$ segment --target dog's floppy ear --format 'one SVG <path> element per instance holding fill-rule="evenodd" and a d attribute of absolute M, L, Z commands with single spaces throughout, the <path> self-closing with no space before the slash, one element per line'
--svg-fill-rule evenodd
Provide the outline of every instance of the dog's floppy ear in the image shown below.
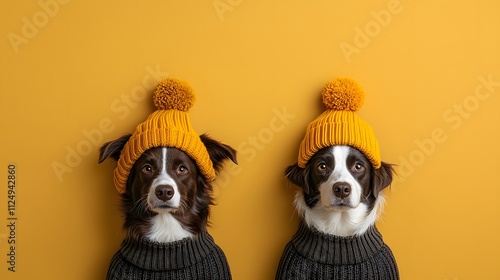
<path fill-rule="evenodd" d="M 120 156 L 120 153 L 123 148 L 131 136 L 131 134 L 127 134 L 115 140 L 105 143 L 100 149 L 99 163 L 102 163 L 106 158 L 110 157 L 116 160 L 118 160 Z"/>
<path fill-rule="evenodd" d="M 372 182 L 373 193 L 376 199 L 378 196 L 379 192 L 380 192 L 385 188 L 389 186 L 392 182 L 393 172 L 394 174 L 394 169 L 392 165 L 387 163 L 382 162 L 380 168 L 378 169 L 374 169 L 373 171 Z"/>
<path fill-rule="evenodd" d="M 228 159 L 237 164 L 238 164 L 236 156 L 236 150 L 229 146 L 218 141 L 213 139 L 206 134 L 199 135 L 201 140 L 207 149 L 210 158 L 213 164 L 214 169 L 219 172 L 222 166 L 224 160 Z"/>
<path fill-rule="evenodd" d="M 302 188 L 305 193 L 308 194 L 311 192 L 309 184 L 309 168 L 302 168 L 300 167 L 296 164 L 289 166 L 285 169 L 285 177 L 289 180 L 294 184 Z"/>

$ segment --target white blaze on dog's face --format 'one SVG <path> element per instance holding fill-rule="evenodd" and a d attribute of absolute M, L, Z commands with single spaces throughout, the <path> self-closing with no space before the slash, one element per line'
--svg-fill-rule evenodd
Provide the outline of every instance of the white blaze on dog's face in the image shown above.
<path fill-rule="evenodd" d="M 177 184 L 171 176 L 167 172 L 167 148 L 161 148 L 161 159 L 159 162 L 160 166 L 157 168 L 160 170 L 158 176 L 152 181 L 151 186 L 149 190 L 148 197 L 148 204 L 151 210 L 158 213 L 169 212 L 173 208 L 178 208 L 180 205 L 180 196 Z M 148 163 L 143 169 L 143 172 L 150 172 L 152 168 Z M 187 168 L 183 166 L 179 167 L 180 172 L 184 172 Z"/>
<path fill-rule="evenodd" d="M 294 164 L 286 169 L 286 177 L 301 188 L 295 199 L 295 204 L 299 212 L 303 217 L 306 224 L 324 233 L 342 236 L 349 236 L 363 233 L 376 222 L 384 200 L 380 190 L 389 185 L 392 179 L 392 169 L 389 164 L 382 163 L 382 168 L 374 169 L 368 159 L 358 150 L 349 146 L 331 146 L 317 151 L 308 162 L 305 168 L 301 168 Z"/>

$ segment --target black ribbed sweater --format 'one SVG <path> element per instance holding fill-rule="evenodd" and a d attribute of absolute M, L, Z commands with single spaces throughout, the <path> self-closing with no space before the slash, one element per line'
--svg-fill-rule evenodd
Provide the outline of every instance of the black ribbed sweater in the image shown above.
<path fill-rule="evenodd" d="M 146 279 L 150 280 L 177 279 L 220 279 L 222 280 L 231 279 L 230 269 L 226 258 L 223 252 L 215 243 L 213 239 L 207 232 L 204 232 L 193 238 L 186 238 L 175 242 L 167 243 L 162 243 L 152 242 L 144 238 L 140 241 L 124 240 L 119 251 L 114 256 L 111 261 L 107 276 L 107 280 L 125 280 Z"/>
<path fill-rule="evenodd" d="M 282 255 L 275 279 L 284 279 L 288 280 L 297 279 L 303 280 L 308 279 L 368 280 L 388 280 L 399 279 L 398 268 L 394 257 L 389 247 L 385 244 L 379 231 L 374 227 L 369 228 L 365 233 L 359 236 L 343 237 L 325 234 L 310 228 L 301 223 L 298 230 L 286 247 Z"/>

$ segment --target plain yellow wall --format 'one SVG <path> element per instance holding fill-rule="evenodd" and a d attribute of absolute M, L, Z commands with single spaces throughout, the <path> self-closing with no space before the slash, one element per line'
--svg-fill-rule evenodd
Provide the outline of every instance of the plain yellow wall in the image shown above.
<path fill-rule="evenodd" d="M 372 125 L 381 146 L 382 160 L 398 165 L 399 177 L 387 193 L 387 205 L 378 226 L 397 259 L 402 279 L 464 280 L 469 279 L 500 279 L 500 204 L 499 163 L 500 149 L 500 6 L 498 1 L 420 1 L 402 0 L 366 1 L 260 1 L 230 0 L 186 1 L 77 1 L 65 0 L 10 1 L 0 3 L 0 118 L 2 131 L 0 141 L 0 262 L 0 279 L 104 279 L 110 259 L 118 248 L 123 237 L 117 194 L 112 182 L 113 161 L 97 165 L 98 146 L 131 131 L 152 112 L 151 89 L 159 78 L 167 76 L 188 80 L 199 98 L 190 112 L 191 120 L 198 133 L 207 133 L 239 150 L 239 166 L 227 164 L 215 185 L 217 205 L 213 208 L 210 231 L 227 256 L 235 279 L 273 279 L 282 250 L 297 228 L 298 218 L 292 207 L 294 188 L 284 180 L 283 169 L 296 161 L 298 148 L 307 124 L 323 110 L 319 95 L 324 83 L 337 76 L 351 76 L 361 83 L 367 95 L 365 104 L 358 114 Z M 8 215 L 8 165 L 16 164 L 16 208 L 13 216 Z M 8 271 L 10 247 L 9 217 L 16 217 L 16 273 Z"/>

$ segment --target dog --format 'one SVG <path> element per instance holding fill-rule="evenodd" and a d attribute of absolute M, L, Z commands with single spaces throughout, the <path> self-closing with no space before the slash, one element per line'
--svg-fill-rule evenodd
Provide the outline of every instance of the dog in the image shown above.
<path fill-rule="evenodd" d="M 210 206 L 214 204 L 211 185 L 200 172 L 194 160 L 180 149 L 169 147 L 154 147 L 144 152 L 134 164 L 127 179 L 126 190 L 121 196 L 124 219 L 123 227 L 126 235 L 121 248 L 112 259 L 107 279 L 185 279 L 186 275 L 194 279 L 231 279 L 229 268 L 224 254 L 206 231 L 210 214 Z M 237 163 L 236 151 L 231 147 L 203 134 L 200 138 L 207 150 L 215 171 L 219 172 L 225 159 Z M 119 159 L 121 151 L 131 136 L 127 134 L 113 141 L 104 144 L 100 149 L 99 164 L 108 158 Z M 149 252 L 149 246 L 154 252 Z M 134 274 L 134 278 L 127 278 Z M 212 272 L 211 268 L 218 270 Z"/>
<path fill-rule="evenodd" d="M 383 162 L 380 168 L 374 169 L 365 155 L 354 147 L 343 145 L 335 145 L 320 149 L 311 157 L 304 169 L 295 164 L 286 168 L 285 176 L 290 182 L 299 187 L 294 200 L 295 207 L 301 219 L 301 224 L 299 230 L 284 250 L 275 279 L 378 279 L 385 280 L 400 278 L 393 254 L 383 241 L 380 233 L 376 230 L 375 223 L 384 204 L 382 190 L 391 184 L 394 172 L 393 165 Z"/>

